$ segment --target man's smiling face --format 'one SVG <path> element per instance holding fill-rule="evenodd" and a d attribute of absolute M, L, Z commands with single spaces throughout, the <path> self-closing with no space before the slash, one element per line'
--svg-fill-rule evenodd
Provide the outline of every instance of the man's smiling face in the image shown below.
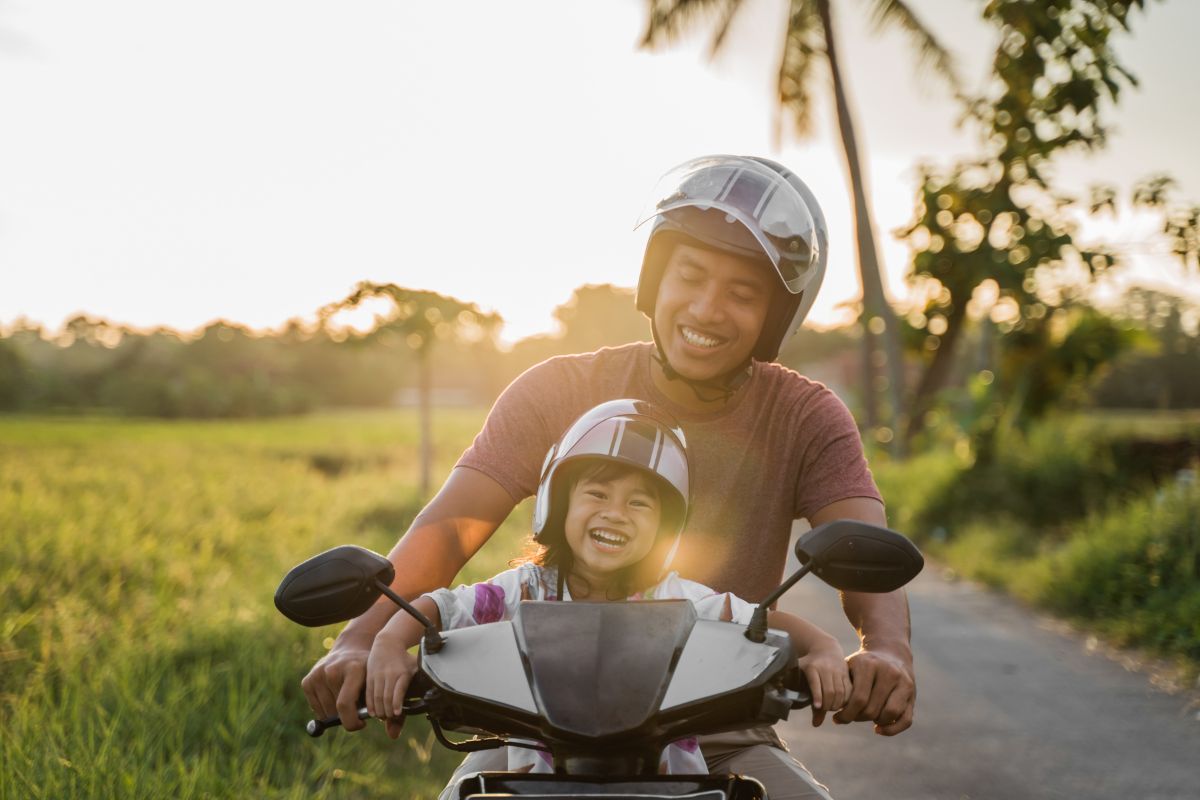
<path fill-rule="evenodd" d="M 677 243 L 666 264 L 655 302 L 654 321 L 663 350 L 670 365 L 685 378 L 702 381 L 718 377 L 735 369 L 750 356 L 766 318 L 772 285 L 769 268 L 734 255 Z"/>

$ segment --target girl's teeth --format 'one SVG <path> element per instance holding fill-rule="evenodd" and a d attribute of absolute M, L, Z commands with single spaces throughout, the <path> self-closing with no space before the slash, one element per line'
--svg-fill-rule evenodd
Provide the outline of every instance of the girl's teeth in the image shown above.
<path fill-rule="evenodd" d="M 589 532 L 591 537 L 601 543 L 609 545 L 618 546 L 624 545 L 629 538 L 622 535 L 598 529 L 594 529 Z"/>
<path fill-rule="evenodd" d="M 683 338 L 690 344 L 694 346 L 705 347 L 711 348 L 716 346 L 721 342 L 718 339 L 706 336 L 687 328 L 681 328 Z"/>

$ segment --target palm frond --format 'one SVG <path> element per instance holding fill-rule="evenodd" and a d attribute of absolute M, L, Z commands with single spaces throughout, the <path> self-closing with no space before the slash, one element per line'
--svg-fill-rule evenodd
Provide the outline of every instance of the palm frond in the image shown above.
<path fill-rule="evenodd" d="M 714 10 L 721 11 L 722 22 L 717 34 L 722 39 L 726 29 L 742 0 L 647 0 L 647 24 L 639 45 L 644 48 L 652 48 L 664 42 L 669 42 L 677 38 L 684 29 L 712 14 Z M 714 42 L 713 51 L 719 45 Z"/>
<path fill-rule="evenodd" d="M 907 4 L 901 0 L 870 0 L 872 8 L 872 21 L 876 31 L 881 30 L 890 25 L 900 28 L 909 36 L 917 51 L 919 66 L 931 69 L 944 79 L 957 97 L 964 96 L 955 61 L 951 53 L 944 48 L 934 35 L 917 17 Z"/>
<path fill-rule="evenodd" d="M 779 103 L 790 115 L 797 135 L 803 136 L 811 132 L 814 120 L 811 92 L 813 71 L 816 64 L 825 58 L 825 45 L 820 20 L 813 3 L 806 0 L 793 0 L 789 13 L 784 49 L 779 68 L 777 82 Z M 778 119 L 776 124 L 781 125 L 783 120 Z"/>
<path fill-rule="evenodd" d="M 722 46 L 736 14 L 743 6 L 742 0 L 727 0 L 725 7 L 722 11 L 722 16 L 717 25 L 715 33 L 709 49 L 709 57 L 713 58 Z"/>

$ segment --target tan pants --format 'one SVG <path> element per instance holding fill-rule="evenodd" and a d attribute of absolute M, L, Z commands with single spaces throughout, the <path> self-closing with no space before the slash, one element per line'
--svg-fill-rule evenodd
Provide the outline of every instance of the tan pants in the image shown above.
<path fill-rule="evenodd" d="M 770 727 L 699 737 L 699 743 L 710 773 L 718 774 L 729 773 L 749 776 L 762 783 L 770 800 L 791 800 L 795 798 L 816 798 L 820 800 L 833 800 L 825 786 L 819 783 L 803 765 L 789 754 L 784 744 Z M 478 772 L 501 771 L 507 769 L 507 755 L 504 748 L 470 753 L 455 771 L 439 796 L 439 800 L 457 800 L 457 783 L 467 776 Z"/>

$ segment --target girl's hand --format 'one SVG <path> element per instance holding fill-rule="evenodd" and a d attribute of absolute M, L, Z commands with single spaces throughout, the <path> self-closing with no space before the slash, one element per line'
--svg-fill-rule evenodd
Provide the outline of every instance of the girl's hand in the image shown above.
<path fill-rule="evenodd" d="M 819 726 L 823 721 L 827 712 L 835 712 L 841 708 L 849 698 L 851 687 L 850 677 L 842 647 L 830 636 L 828 641 L 813 649 L 798 660 L 798 665 L 807 679 L 812 697 L 813 727 Z"/>
<path fill-rule="evenodd" d="M 403 726 L 403 701 L 410 683 L 418 668 L 418 659 L 403 646 L 402 641 L 390 635 L 386 629 L 376 636 L 368 659 L 365 695 L 368 710 L 371 715 L 385 721 L 389 737 L 397 739 Z"/>

